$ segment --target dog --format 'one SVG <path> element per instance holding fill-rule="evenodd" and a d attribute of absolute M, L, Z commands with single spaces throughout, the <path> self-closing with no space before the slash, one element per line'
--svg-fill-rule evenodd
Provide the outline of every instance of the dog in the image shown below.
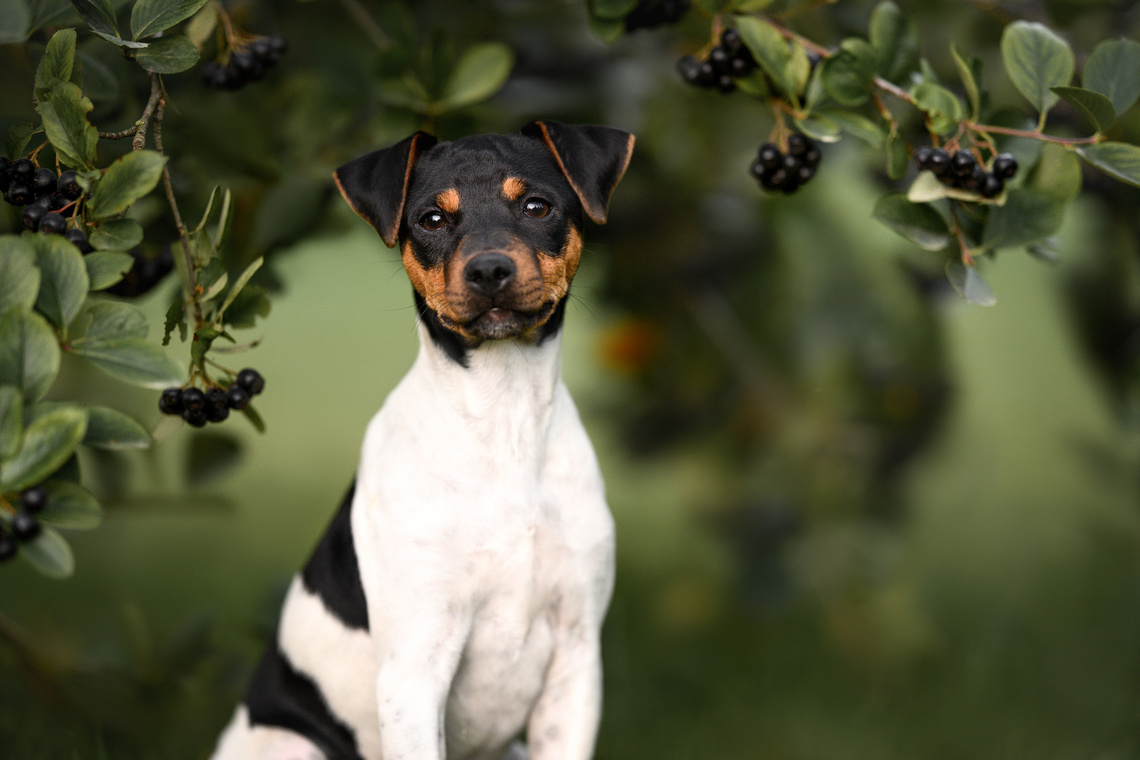
<path fill-rule="evenodd" d="M 344 199 L 392 248 L 397 246 L 413 288 L 420 345 L 418 358 L 367 426 L 355 481 L 308 562 L 288 588 L 274 639 L 256 669 L 246 696 L 219 740 L 213 760 L 586 760 L 592 756 L 601 710 L 600 630 L 614 583 L 614 529 L 596 456 L 561 377 L 560 341 L 568 293 L 581 257 L 583 216 L 604 224 L 610 197 L 630 161 L 635 136 L 615 128 L 535 121 L 515 135 L 476 135 L 444 143 L 423 132 L 347 163 L 333 174 Z"/>

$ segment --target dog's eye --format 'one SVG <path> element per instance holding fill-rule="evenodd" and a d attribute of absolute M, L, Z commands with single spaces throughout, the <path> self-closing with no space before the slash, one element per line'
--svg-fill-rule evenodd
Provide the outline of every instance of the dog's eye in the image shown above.
<path fill-rule="evenodd" d="M 443 213 L 438 210 L 434 210 L 428 212 L 421 217 L 419 221 L 420 226 L 429 231 L 437 231 L 446 225 L 446 219 Z"/>
<path fill-rule="evenodd" d="M 552 207 L 550 203 L 540 198 L 531 198 L 526 201 L 523 208 L 525 214 L 533 218 L 542 218 L 546 216 L 550 213 Z"/>

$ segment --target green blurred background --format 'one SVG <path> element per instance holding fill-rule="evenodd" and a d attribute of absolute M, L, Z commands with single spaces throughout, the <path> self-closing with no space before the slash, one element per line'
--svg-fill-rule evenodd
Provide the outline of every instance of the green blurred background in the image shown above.
<path fill-rule="evenodd" d="M 703 45 L 708 23 L 691 14 L 682 26 L 599 42 L 580 2 L 365 3 L 388 42 L 380 49 L 337 1 L 228 5 L 247 29 L 288 35 L 292 49 L 268 81 L 234 94 L 204 91 L 192 73 L 172 77 L 166 143 L 185 205 L 200 212 L 212 181 L 233 186 L 241 216 L 229 253 L 235 267 L 264 252 L 271 262 L 259 281 L 275 291 L 272 314 L 243 337 L 263 342 L 233 363 L 258 368 L 268 381 L 258 405 L 269 431 L 260 436 L 241 418 L 202 432 L 160 424 L 155 393 L 126 388 L 79 363 L 66 363 L 53 394 L 113 402 L 156 426 L 160 444 L 149 452 L 84 456 L 84 477 L 108 507 L 100 529 L 70 536 L 78 560 L 73 580 L 47 581 L 19 562 L 0 570 L 0 758 L 204 758 L 231 711 L 272 626 L 283 587 L 307 556 L 353 475 L 364 426 L 416 355 L 410 288 L 395 255 L 329 191 L 328 173 L 341 162 L 426 125 L 445 138 L 477 131 L 513 131 L 531 118 L 612 124 L 638 133 L 638 149 L 603 227 L 591 227 L 565 327 L 565 376 L 600 456 L 618 531 L 618 583 L 605 630 L 606 702 L 597 758 L 836 760 L 1140 758 L 1140 448 L 1136 399 L 1140 288 L 1136 189 L 1086 174 L 1085 192 L 1065 220 L 1054 265 L 1011 249 L 982 265 L 999 305 L 967 306 L 944 283 L 939 255 L 918 251 L 870 218 L 875 199 L 890 187 L 881 156 L 848 139 L 826 148 L 818 177 L 793 197 L 763 196 L 746 171 L 772 120 L 755 102 L 687 89 L 673 71 L 674 59 Z M 1004 22 L 1021 17 L 1047 21 L 1086 53 L 1098 40 L 1140 29 L 1136 2 L 901 2 L 918 23 L 924 52 L 950 79 L 949 41 L 986 58 L 994 98 L 1019 106 L 1004 83 L 995 45 Z M 425 120 L 393 104 L 392 77 L 412 66 L 424 82 L 468 45 L 490 39 L 507 42 L 517 58 L 507 86 L 485 104 Z M 30 79 L 38 52 L 0 46 L 2 126 L 30 114 Z M 864 32 L 871 3 L 850 0 L 797 15 L 798 28 L 823 44 Z M 129 124 L 146 98 L 146 85 L 123 77 L 117 91 L 95 104 L 99 126 Z M 175 284 L 170 280 L 139 300 L 157 330 Z M 149 240 L 171 237 L 157 208 L 142 207 Z M 1136 115 L 1121 121 L 1119 139 L 1140 140 Z M 1059 108 L 1060 129 L 1081 129 L 1075 115 Z M 5 206 L 0 231 L 18 221 Z"/>

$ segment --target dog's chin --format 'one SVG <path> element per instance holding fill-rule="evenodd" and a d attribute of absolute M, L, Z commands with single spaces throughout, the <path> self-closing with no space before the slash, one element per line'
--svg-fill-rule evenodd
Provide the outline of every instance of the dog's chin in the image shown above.
<path fill-rule="evenodd" d="M 463 332 L 471 337 L 481 341 L 492 340 L 501 340 L 527 337 L 548 318 L 551 310 L 547 306 L 533 312 L 525 312 L 506 308 L 494 307 L 485 311 L 463 325 Z"/>

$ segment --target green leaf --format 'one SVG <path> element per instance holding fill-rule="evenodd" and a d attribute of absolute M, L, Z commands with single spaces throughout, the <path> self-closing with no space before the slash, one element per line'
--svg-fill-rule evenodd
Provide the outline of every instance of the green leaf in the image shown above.
<path fill-rule="evenodd" d="M 217 479 L 234 468 L 240 462 L 242 450 L 240 443 L 233 435 L 204 432 L 194 435 L 190 442 L 187 463 L 187 481 L 194 486 L 199 487 Z"/>
<path fill-rule="evenodd" d="M 90 283 L 89 290 L 96 291 L 110 287 L 120 282 L 133 265 L 135 259 L 130 255 L 125 253 L 109 251 L 95 251 L 85 256 L 84 261 Z"/>
<path fill-rule="evenodd" d="M 99 34 L 118 38 L 119 34 L 114 10 L 108 0 L 71 0 L 72 4 L 81 17 L 93 31 Z"/>
<path fill-rule="evenodd" d="M 1063 202 L 1067 202 L 1079 194 L 1082 184 L 1081 162 L 1073 152 L 1057 144 L 1048 143 L 1044 145 L 1040 159 L 1027 179 L 1025 186 L 1045 193 Z"/>
<path fill-rule="evenodd" d="M 60 350 L 54 333 L 48 323 L 39 314 L 17 306 L 0 317 L 0 384 L 13 385 L 21 389 L 26 400 L 35 401 L 42 397 L 54 380 L 60 366 Z"/>
<path fill-rule="evenodd" d="M 105 221 L 93 229 L 89 235 L 89 241 L 93 247 L 99 250 L 120 251 L 126 251 L 139 244 L 143 238 L 143 231 L 141 225 L 133 219 L 124 218 Z"/>
<path fill-rule="evenodd" d="M 263 198 L 257 208 L 253 223 L 251 238 L 254 250 L 261 252 L 293 243 L 308 233 L 325 215 L 326 201 L 329 197 L 329 184 L 325 181 L 301 175 L 286 179 L 272 188 Z"/>
<path fill-rule="evenodd" d="M 858 113 L 841 109 L 825 109 L 820 111 L 819 115 L 823 116 L 835 123 L 845 132 L 859 138 L 877 150 L 882 149 L 886 136 L 882 128 L 868 118 Z"/>
<path fill-rule="evenodd" d="M 0 463 L 0 491 L 7 493 L 22 490 L 42 482 L 65 463 L 83 439 L 87 423 L 87 414 L 82 410 L 75 408 L 57 408 L 32 421 L 25 430 L 23 444 L 14 455 Z"/>
<path fill-rule="evenodd" d="M 638 0 L 591 0 L 589 5 L 591 14 L 598 19 L 609 20 L 621 20 L 631 12 L 638 4 Z"/>
<path fill-rule="evenodd" d="M 973 266 L 968 267 L 957 260 L 947 261 L 946 272 L 948 279 L 957 292 L 970 303 L 983 306 L 992 306 L 997 303 L 997 299 L 990 287 Z"/>
<path fill-rule="evenodd" d="M 217 313 L 217 319 L 221 321 L 226 311 L 264 262 L 263 257 L 259 257 L 250 263 L 235 281 Z"/>
<path fill-rule="evenodd" d="M 187 70 L 194 66 L 199 60 L 199 50 L 185 35 L 170 35 L 155 40 L 146 48 L 137 53 L 136 60 L 143 68 L 149 71 L 161 74 L 173 74 Z"/>
<path fill-rule="evenodd" d="M 48 495 L 47 505 L 40 514 L 41 521 L 54 527 L 77 530 L 88 530 L 98 527 L 102 520 L 103 510 L 95 496 L 78 484 L 54 478 L 43 483 Z"/>
<path fill-rule="evenodd" d="M 60 534 L 49 526 L 44 526 L 38 536 L 31 541 L 22 545 L 20 554 L 39 572 L 45 576 L 57 579 L 65 579 L 74 574 L 74 556 L 70 546 Z"/>
<path fill-rule="evenodd" d="M 152 442 L 149 434 L 144 427 L 131 417 L 114 409 L 103 407 L 89 407 L 88 412 L 88 425 L 82 444 L 107 450 L 140 449 L 148 448 Z"/>
<path fill-rule="evenodd" d="M 172 300 L 171 304 L 166 313 L 164 323 L 164 333 L 162 343 L 163 346 L 167 346 L 170 342 L 171 336 L 175 328 L 179 328 L 181 340 L 185 343 L 188 327 L 185 315 L 185 306 L 180 294 L 176 294 Z"/>
<path fill-rule="evenodd" d="M 89 287 L 89 279 L 83 257 L 75 246 L 61 236 L 39 233 L 30 238 L 36 257 L 36 263 L 41 273 L 41 283 L 35 308 L 61 329 L 66 329 L 78 312 L 86 297 Z"/>
<path fill-rule="evenodd" d="M 93 104 L 74 83 L 62 82 L 53 87 L 35 106 L 42 119 L 45 132 L 61 163 L 71 167 L 83 169 L 91 168 L 94 163 L 98 138 L 98 133 L 88 119 L 88 114 L 93 108 Z"/>
<path fill-rule="evenodd" d="M 1082 73 L 1082 83 L 1084 88 L 1097 92 L 1109 98 L 1117 115 L 1123 115 L 1140 97 L 1140 43 L 1133 40 L 1119 39 L 1101 42 L 1094 49 L 1086 61 Z"/>
<path fill-rule="evenodd" d="M 921 171 L 907 190 L 906 197 L 911 203 L 927 203 L 947 198 L 952 198 L 969 202 L 994 202 L 982 198 L 979 193 L 949 186 L 941 182 L 931 171 Z"/>
<path fill-rule="evenodd" d="M 1045 112 L 1056 102 L 1057 96 L 1049 90 L 1053 87 L 1068 85 L 1072 78 L 1075 65 L 1072 51 L 1067 42 L 1043 24 L 1018 20 L 1008 25 L 1003 32 L 1000 47 L 1004 64 L 1011 81 L 1026 99 L 1040 112 Z"/>
<path fill-rule="evenodd" d="M 267 317 L 270 311 L 271 303 L 265 289 L 255 285 L 251 284 L 245 286 L 235 297 L 225 313 L 225 324 L 238 329 L 245 329 L 255 327 L 257 317 Z"/>
<path fill-rule="evenodd" d="M 883 78 L 895 83 L 904 81 L 918 66 L 919 52 L 914 22 L 904 17 L 898 5 L 890 0 L 885 0 L 878 4 L 872 12 L 869 29 L 869 37 L 870 43 L 875 52 L 876 70 Z"/>
<path fill-rule="evenodd" d="M 36 71 L 35 80 L 35 89 L 40 90 L 46 90 L 61 82 L 70 81 L 74 64 L 75 55 L 76 33 L 73 28 L 64 28 L 54 33 L 47 45 Z"/>
<path fill-rule="evenodd" d="M 13 455 L 20 448 L 24 426 L 23 411 L 23 399 L 19 388 L 12 385 L 0 385 L 0 459 L 5 459 Z"/>
<path fill-rule="evenodd" d="M 87 204 L 87 209 L 95 218 L 106 218 L 123 212 L 135 201 L 151 192 L 161 177 L 166 158 L 154 151 L 143 150 L 130 152 L 113 162 L 99 180 Z"/>
<path fill-rule="evenodd" d="M 951 242 L 951 234 L 946 221 L 937 211 L 928 205 L 911 203 L 901 192 L 884 196 L 877 202 L 873 211 L 873 217 L 907 239 L 926 250 L 937 251 L 946 247 Z"/>
<path fill-rule="evenodd" d="M 115 338 L 85 341 L 72 346 L 72 352 L 87 359 L 107 373 L 123 381 L 144 387 L 159 389 L 181 383 L 184 375 L 183 370 L 167 356 L 161 347 L 140 338 Z"/>
<path fill-rule="evenodd" d="M 951 53 L 957 68 L 965 91 L 971 107 L 972 118 L 976 120 L 979 116 L 981 109 L 981 97 L 978 84 L 979 74 L 982 64 L 980 59 L 973 59 L 969 62 L 963 57 L 956 45 L 951 43 Z"/>
<path fill-rule="evenodd" d="M 932 129 L 939 134 L 946 134 L 957 130 L 958 124 L 963 115 L 961 103 L 954 93 L 942 86 L 931 82 L 922 82 L 914 87 L 910 92 L 918 108 L 927 114 Z"/>
<path fill-rule="evenodd" d="M 0 0 L 0 45 L 23 42 L 27 37 L 31 24 L 31 15 L 25 0 Z"/>
<path fill-rule="evenodd" d="M 799 130 L 808 136 L 820 142 L 829 143 L 837 142 L 840 138 L 840 128 L 838 124 L 827 116 L 821 113 L 817 113 L 796 121 L 796 125 Z"/>
<path fill-rule="evenodd" d="M 134 6 L 131 16 L 131 32 L 135 40 L 157 34 L 191 17 L 205 4 L 207 0 L 139 0 Z"/>
<path fill-rule="evenodd" d="M 909 165 L 909 156 L 906 144 L 897 134 L 892 132 L 888 137 L 886 146 L 887 152 L 887 175 L 894 180 L 902 179 L 906 175 Z"/>
<path fill-rule="evenodd" d="M 510 48 L 499 42 L 487 42 L 474 45 L 461 56 L 445 85 L 438 106 L 445 110 L 457 109 L 486 99 L 500 89 L 507 80 L 514 64 L 514 55 Z"/>
<path fill-rule="evenodd" d="M 1120 180 L 1133 185 L 1140 186 L 1140 147 L 1126 143 L 1114 142 L 1104 142 L 1097 144 L 1079 147 L 1077 151 L 1086 161 L 1112 176 Z"/>
<path fill-rule="evenodd" d="M 1074 106 L 1090 120 L 1098 133 L 1107 131 L 1116 120 L 1116 113 L 1110 99 L 1100 93 L 1085 89 L 1074 87 L 1051 87 L 1052 91 L 1066 101 Z"/>
<path fill-rule="evenodd" d="M 147 47 L 149 43 L 126 40 L 118 36 L 109 34 L 99 31 L 93 32 L 100 37 L 117 46 L 124 47 L 131 49 L 142 49 Z"/>
<path fill-rule="evenodd" d="M 843 41 L 838 52 L 823 61 L 822 82 L 826 91 L 836 102 L 846 106 L 858 106 L 868 99 L 876 71 L 876 54 L 874 48 L 866 41 L 855 38 L 850 38 Z"/>
<path fill-rule="evenodd" d="M 1016 188 L 1008 191 L 1005 205 L 992 207 L 982 237 L 983 246 L 993 249 L 1017 247 L 1032 243 L 1052 235 L 1061 225 L 1066 202 L 1048 193 L 1030 188 Z"/>
<path fill-rule="evenodd" d="M 130 338 L 144 339 L 149 331 L 145 314 L 137 308 L 129 304 L 117 301 L 90 301 L 85 307 L 77 324 L 83 326 L 83 336 L 72 340 L 72 346 L 82 346 L 85 342 Z"/>
<path fill-rule="evenodd" d="M 35 263 L 35 254 L 26 239 L 12 235 L 0 236 L 0 314 L 4 314 L 12 307 L 19 306 L 29 309 L 35 304 L 41 281 L 41 274 Z"/>
<path fill-rule="evenodd" d="M 191 20 L 186 29 L 186 35 L 199 51 L 208 43 L 213 36 L 218 22 L 218 14 L 216 8 L 211 4 L 206 4 Z"/>
<path fill-rule="evenodd" d="M 750 16 L 743 16 L 736 19 L 736 27 L 744 43 L 755 59 L 780 91 L 794 102 L 800 94 L 797 90 L 792 69 L 792 49 L 782 35 L 768 23 Z"/>
<path fill-rule="evenodd" d="M 38 130 L 36 126 L 27 122 L 17 122 L 12 124 L 6 132 L 5 155 L 10 158 L 15 158 L 24 155 L 27 146 L 31 138 Z"/>

